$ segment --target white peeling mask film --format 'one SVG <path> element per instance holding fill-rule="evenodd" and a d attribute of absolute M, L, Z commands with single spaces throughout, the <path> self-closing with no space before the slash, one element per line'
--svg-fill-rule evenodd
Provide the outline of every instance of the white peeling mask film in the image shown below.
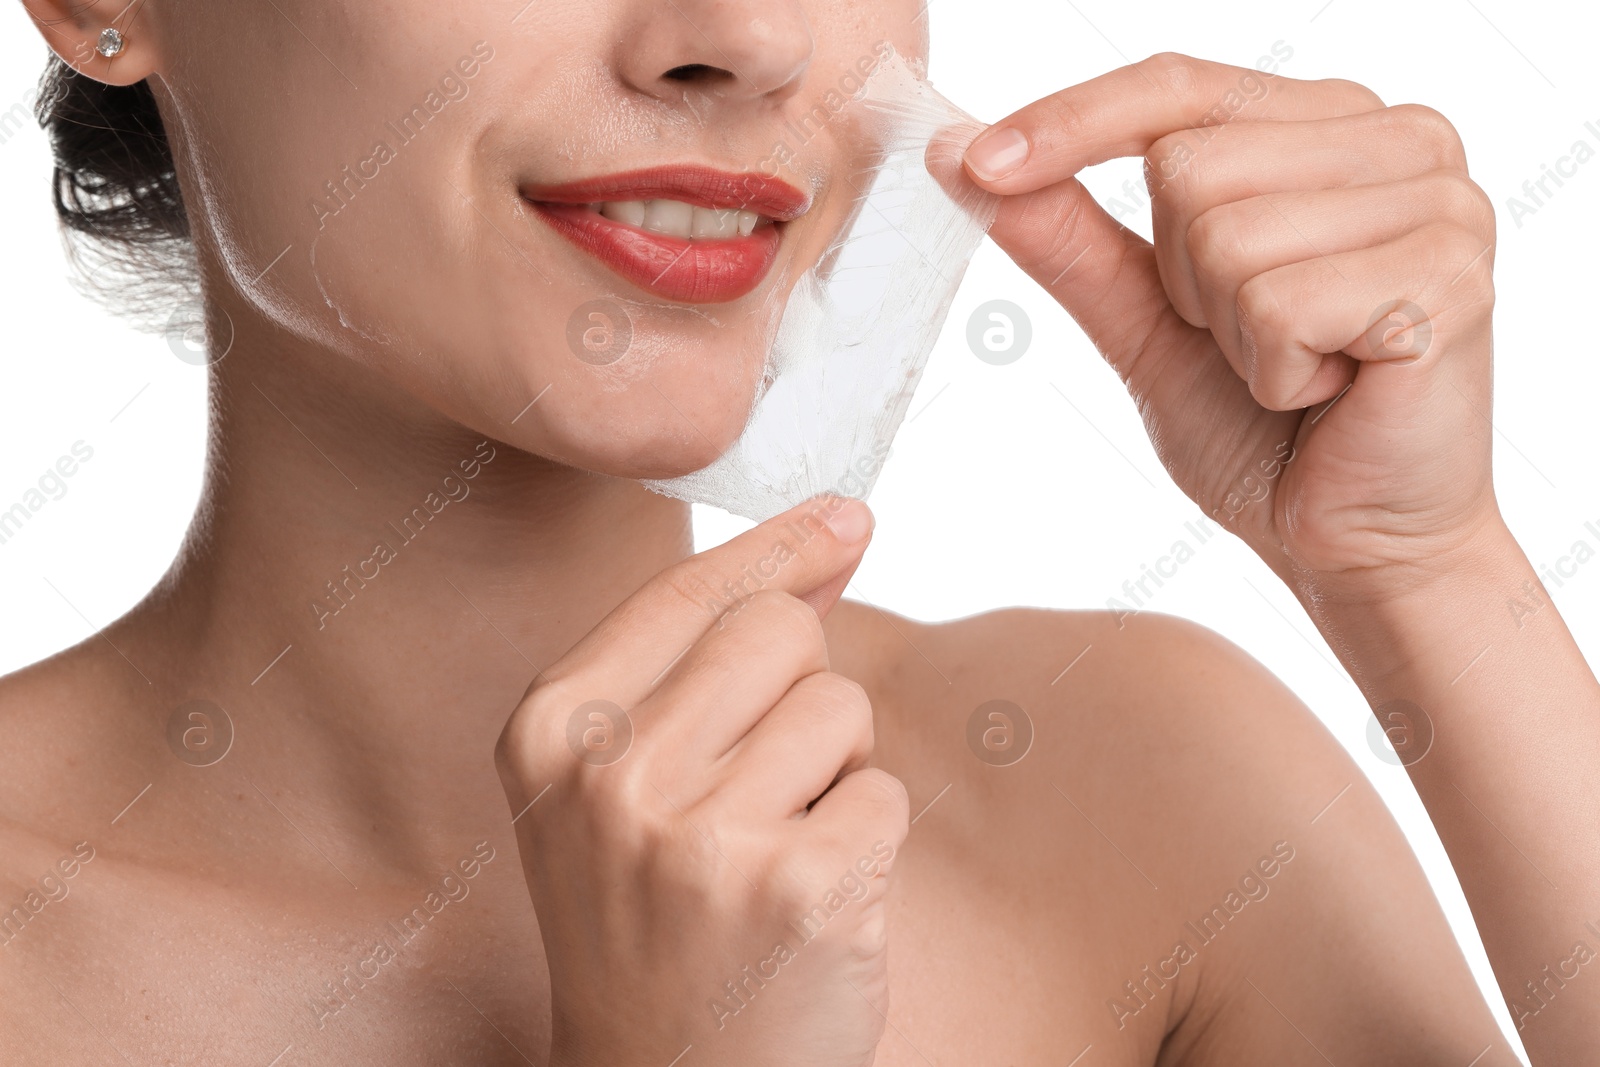
<path fill-rule="evenodd" d="M 856 199 L 842 233 L 792 289 L 773 335 L 762 382 L 744 431 L 714 463 L 691 474 L 643 483 L 659 493 L 762 521 L 824 492 L 865 499 L 876 481 L 971 258 L 995 216 L 1000 199 L 970 183 L 960 168 L 964 150 L 985 126 L 941 96 L 912 64 L 891 50 L 855 95 L 848 97 L 830 122 L 850 123 L 874 152 L 869 161 L 835 180 Z"/>

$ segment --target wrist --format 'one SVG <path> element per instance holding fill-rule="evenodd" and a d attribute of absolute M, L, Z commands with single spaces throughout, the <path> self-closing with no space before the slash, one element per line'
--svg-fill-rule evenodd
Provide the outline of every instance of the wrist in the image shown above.
<path fill-rule="evenodd" d="M 1334 573 L 1296 570 L 1288 580 L 1302 604 L 1369 698 L 1382 698 L 1397 676 L 1449 666 L 1458 670 L 1463 657 L 1523 628 L 1525 617 L 1549 602 L 1518 542 L 1496 511 L 1448 545 L 1419 561 Z"/>
<path fill-rule="evenodd" d="M 1496 508 L 1489 508 L 1482 516 L 1463 526 L 1450 538 L 1440 538 L 1421 558 L 1337 571 L 1319 571 L 1288 565 L 1286 580 L 1306 604 L 1342 613 L 1355 612 L 1381 617 L 1390 614 L 1406 614 L 1453 601 L 1477 587 L 1515 585 L 1533 573 L 1516 539 Z"/>

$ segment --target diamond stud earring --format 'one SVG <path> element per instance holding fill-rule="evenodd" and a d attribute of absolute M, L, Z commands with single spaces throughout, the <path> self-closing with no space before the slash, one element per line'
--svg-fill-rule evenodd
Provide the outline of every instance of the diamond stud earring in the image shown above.
<path fill-rule="evenodd" d="M 123 36 L 118 30 L 109 27 L 101 31 L 96 48 L 97 52 L 107 58 L 113 57 L 123 50 L 125 42 Z"/>

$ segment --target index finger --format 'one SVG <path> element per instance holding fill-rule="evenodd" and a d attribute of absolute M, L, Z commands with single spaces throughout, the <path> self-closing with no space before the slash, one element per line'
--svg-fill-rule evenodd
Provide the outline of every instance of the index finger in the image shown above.
<path fill-rule="evenodd" d="M 870 512 L 860 500 L 824 495 L 801 504 L 720 545 L 666 568 L 625 600 L 540 677 L 542 685 L 583 690 L 573 695 L 582 700 L 605 698 L 629 709 L 650 694 L 675 662 L 729 611 L 735 610 L 760 589 L 777 590 L 806 600 L 821 614 L 826 614 L 865 550 L 873 526 Z"/>
<path fill-rule="evenodd" d="M 1171 133 L 1237 121 L 1297 121 L 1337 117 L 1381 109 L 1385 104 L 1369 89 L 1344 79 L 1300 80 L 1164 52 L 1036 101 L 990 127 L 969 146 L 964 162 L 976 180 L 988 190 L 1005 195 L 1031 192 L 1067 179 L 1084 168 L 1118 157 L 1145 155 L 1157 141 Z"/>

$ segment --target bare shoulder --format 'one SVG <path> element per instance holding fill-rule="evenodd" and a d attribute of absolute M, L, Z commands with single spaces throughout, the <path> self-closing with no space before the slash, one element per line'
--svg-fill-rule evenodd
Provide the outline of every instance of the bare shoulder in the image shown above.
<path fill-rule="evenodd" d="M 942 624 L 921 623 L 852 603 L 828 620 L 836 669 L 858 673 L 879 714 L 879 762 L 906 782 L 916 822 L 907 844 L 910 865 L 941 886 L 943 914 L 976 915 L 973 898 L 998 898 L 1055 970 L 1040 979 L 1058 1013 L 1062 1003 L 1091 1002 L 1098 1041 L 1180 1062 L 1431 1063 L 1469 1062 L 1488 1047 L 1506 1049 L 1429 886 L 1398 827 L 1355 763 L 1303 702 L 1265 667 L 1226 638 L 1196 623 L 1164 615 L 1007 609 Z"/>
<path fill-rule="evenodd" d="M 59 993 L 40 977 L 76 989 L 81 960 L 83 902 L 104 893 L 108 851 L 117 833 L 116 817 L 144 783 L 133 785 L 124 760 L 138 740 L 113 675 L 90 648 L 79 646 L 0 678 L 0 1006 L 0 1029 L 10 1033 L 17 1047 L 91 1056 L 92 1035 L 77 1034 L 68 1024 Z"/>
<path fill-rule="evenodd" d="M 93 824 L 107 824 L 118 812 L 117 800 L 125 804 L 147 779 L 139 780 L 160 745 L 149 729 L 151 700 L 138 692 L 147 686 L 113 650 L 86 642 L 0 678 L 0 824 L 74 836 Z"/>
<path fill-rule="evenodd" d="M 97 649 L 92 640 L 0 678 L 0 953 L 16 967 L 0 967 L 0 999 L 13 1008 L 51 991 L 25 973 L 47 965 L 65 982 L 67 942 L 80 942 L 83 918 L 102 909 L 115 911 L 115 900 L 107 896 L 109 873 L 130 842 L 126 813 L 159 778 L 160 762 L 160 737 L 152 737 L 150 699 L 137 692 L 147 686 L 109 646 Z"/>
<path fill-rule="evenodd" d="M 979 767 L 1047 772 L 1059 790 L 1113 788 L 1135 771 L 1142 791 L 1158 790 L 1163 798 L 1189 792 L 1203 781 L 1214 787 L 1190 798 L 1190 804 L 1228 804 L 1244 797 L 1257 802 L 1275 775 L 1292 782 L 1309 816 L 1360 773 L 1308 708 L 1263 665 L 1222 636 L 1204 626 L 1175 616 L 1014 608 L 942 623 L 921 623 L 868 606 L 845 603 L 829 621 L 836 668 L 858 675 L 877 701 L 883 745 L 951 771 Z M 1271 817 L 1252 802 L 1249 820 L 1262 830 Z M 1251 782 L 1226 772 L 1249 766 Z M 1215 839 L 1202 851 L 1215 852 Z"/>

